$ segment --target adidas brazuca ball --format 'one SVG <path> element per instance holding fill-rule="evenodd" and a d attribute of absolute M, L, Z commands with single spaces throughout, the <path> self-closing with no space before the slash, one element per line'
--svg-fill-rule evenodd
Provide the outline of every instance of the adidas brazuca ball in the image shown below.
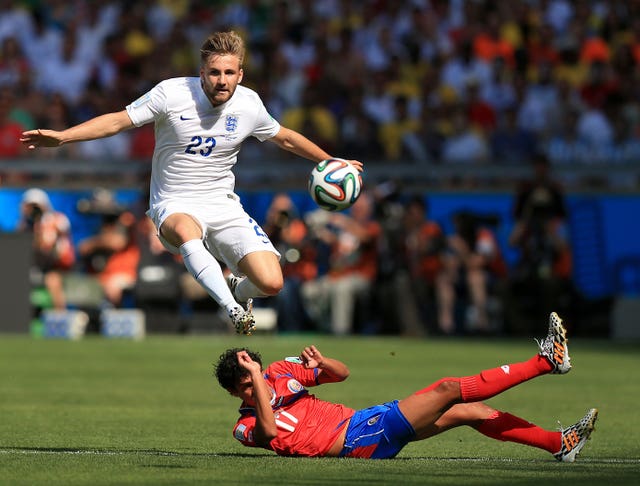
<path fill-rule="evenodd" d="M 358 198 L 362 189 L 362 178 L 360 172 L 353 166 L 343 159 L 334 158 L 321 161 L 315 166 L 310 175 L 309 180 L 308 187 L 310 195 L 320 208 L 330 211 L 339 211 L 349 208 Z"/>

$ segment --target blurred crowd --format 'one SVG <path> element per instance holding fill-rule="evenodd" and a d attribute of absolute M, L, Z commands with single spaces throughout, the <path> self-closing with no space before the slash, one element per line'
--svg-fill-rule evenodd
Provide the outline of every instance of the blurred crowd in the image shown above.
<path fill-rule="evenodd" d="M 315 140 L 329 152 L 366 161 L 461 164 L 520 164 L 543 152 L 552 164 L 636 163 L 640 154 L 640 69 L 640 4 L 621 0 L 533 0 L 514 2 L 471 0 L 279 0 L 140 0 L 133 2 L 117 0 L 0 0 L 0 158 L 17 158 L 25 155 L 17 140 L 20 131 L 37 127 L 62 128 L 108 111 L 120 110 L 164 78 L 198 74 L 200 42 L 213 30 L 236 29 L 248 43 L 244 83 L 258 91 L 275 119 Z M 61 147 L 37 155 L 61 158 L 149 160 L 153 147 L 153 128 L 148 126 L 110 138 Z M 249 146 L 243 152 L 268 158 L 270 148 Z"/>
<path fill-rule="evenodd" d="M 335 213 L 313 208 L 302 214 L 291 196 L 283 191 L 274 193 L 261 225 L 280 253 L 285 283 L 278 296 L 255 300 L 255 306 L 273 311 L 278 332 L 318 332 L 337 335 L 354 334 L 400 334 L 410 336 L 475 334 L 525 334 L 537 329 L 551 310 L 570 312 L 575 294 L 572 283 L 572 256 L 563 191 L 549 176 L 549 164 L 545 156 L 535 158 L 535 176 L 521 185 L 514 196 L 513 223 L 507 244 L 519 254 L 516 262 L 508 264 L 504 257 L 505 249 L 497 239 L 497 229 L 503 223 L 496 216 L 465 209 L 451 214 L 451 225 L 430 218 L 428 199 L 422 194 L 407 194 L 390 182 L 367 188 L 349 210 Z M 34 255 L 31 281 L 34 290 L 46 291 L 51 299 L 43 308 L 95 310 L 107 308 L 138 308 L 156 316 L 148 318 L 150 331 L 189 331 L 189 319 L 196 310 L 218 311 L 217 305 L 185 270 L 179 257 L 164 249 L 149 218 L 139 209 L 118 204 L 109 190 L 97 189 L 91 198 L 78 201 L 77 210 L 87 217 L 99 218 L 95 233 L 75 242 L 68 216 L 54 208 L 46 192 L 33 187 L 23 193 L 19 231 L 32 233 Z M 77 299 L 89 289 L 95 289 L 93 300 Z M 163 319 L 169 324 L 160 330 L 156 319 Z"/>

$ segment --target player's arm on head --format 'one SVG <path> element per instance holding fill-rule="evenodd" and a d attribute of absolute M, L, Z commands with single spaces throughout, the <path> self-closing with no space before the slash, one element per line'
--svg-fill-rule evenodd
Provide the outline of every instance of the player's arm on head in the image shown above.
<path fill-rule="evenodd" d="M 110 113 L 96 117 L 82 123 L 61 131 L 45 129 L 36 129 L 23 132 L 20 141 L 30 149 L 34 149 L 38 147 L 55 147 L 70 143 L 91 140 L 108 137 L 130 128 L 134 126 L 125 109 L 121 111 Z"/>
<path fill-rule="evenodd" d="M 238 363 L 247 370 L 251 376 L 253 388 L 253 399 L 255 402 L 256 424 L 254 430 L 254 440 L 259 445 L 266 445 L 277 436 L 277 428 L 271 404 L 271 392 L 264 378 L 260 364 L 252 360 L 246 351 L 240 351 L 238 354 Z"/>
<path fill-rule="evenodd" d="M 304 366 L 309 369 L 316 368 L 319 370 L 318 375 L 318 383 L 331 383 L 344 381 L 350 374 L 348 367 L 340 361 L 332 358 L 325 357 L 315 346 L 311 345 L 304 348 L 300 356 Z"/>

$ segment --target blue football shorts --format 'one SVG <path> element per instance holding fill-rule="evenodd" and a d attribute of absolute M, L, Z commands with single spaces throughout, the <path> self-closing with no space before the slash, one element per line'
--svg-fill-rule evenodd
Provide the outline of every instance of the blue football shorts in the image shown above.
<path fill-rule="evenodd" d="M 355 457 L 377 459 L 394 458 L 404 446 L 415 438 L 415 431 L 411 425 L 398 408 L 398 399 L 383 404 L 356 411 L 350 421 L 345 438 L 345 444 L 339 455 L 341 457 Z"/>

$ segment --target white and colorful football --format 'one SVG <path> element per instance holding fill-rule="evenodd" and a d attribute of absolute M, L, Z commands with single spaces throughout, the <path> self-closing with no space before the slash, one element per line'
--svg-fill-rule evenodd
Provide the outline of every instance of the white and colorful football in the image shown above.
<path fill-rule="evenodd" d="M 318 206 L 323 209 L 330 211 L 339 211 L 349 208 L 358 198 L 362 189 L 362 178 L 360 172 L 353 166 L 344 159 L 334 158 L 321 161 L 315 166 L 310 175 L 308 185 L 309 193 Z"/>

